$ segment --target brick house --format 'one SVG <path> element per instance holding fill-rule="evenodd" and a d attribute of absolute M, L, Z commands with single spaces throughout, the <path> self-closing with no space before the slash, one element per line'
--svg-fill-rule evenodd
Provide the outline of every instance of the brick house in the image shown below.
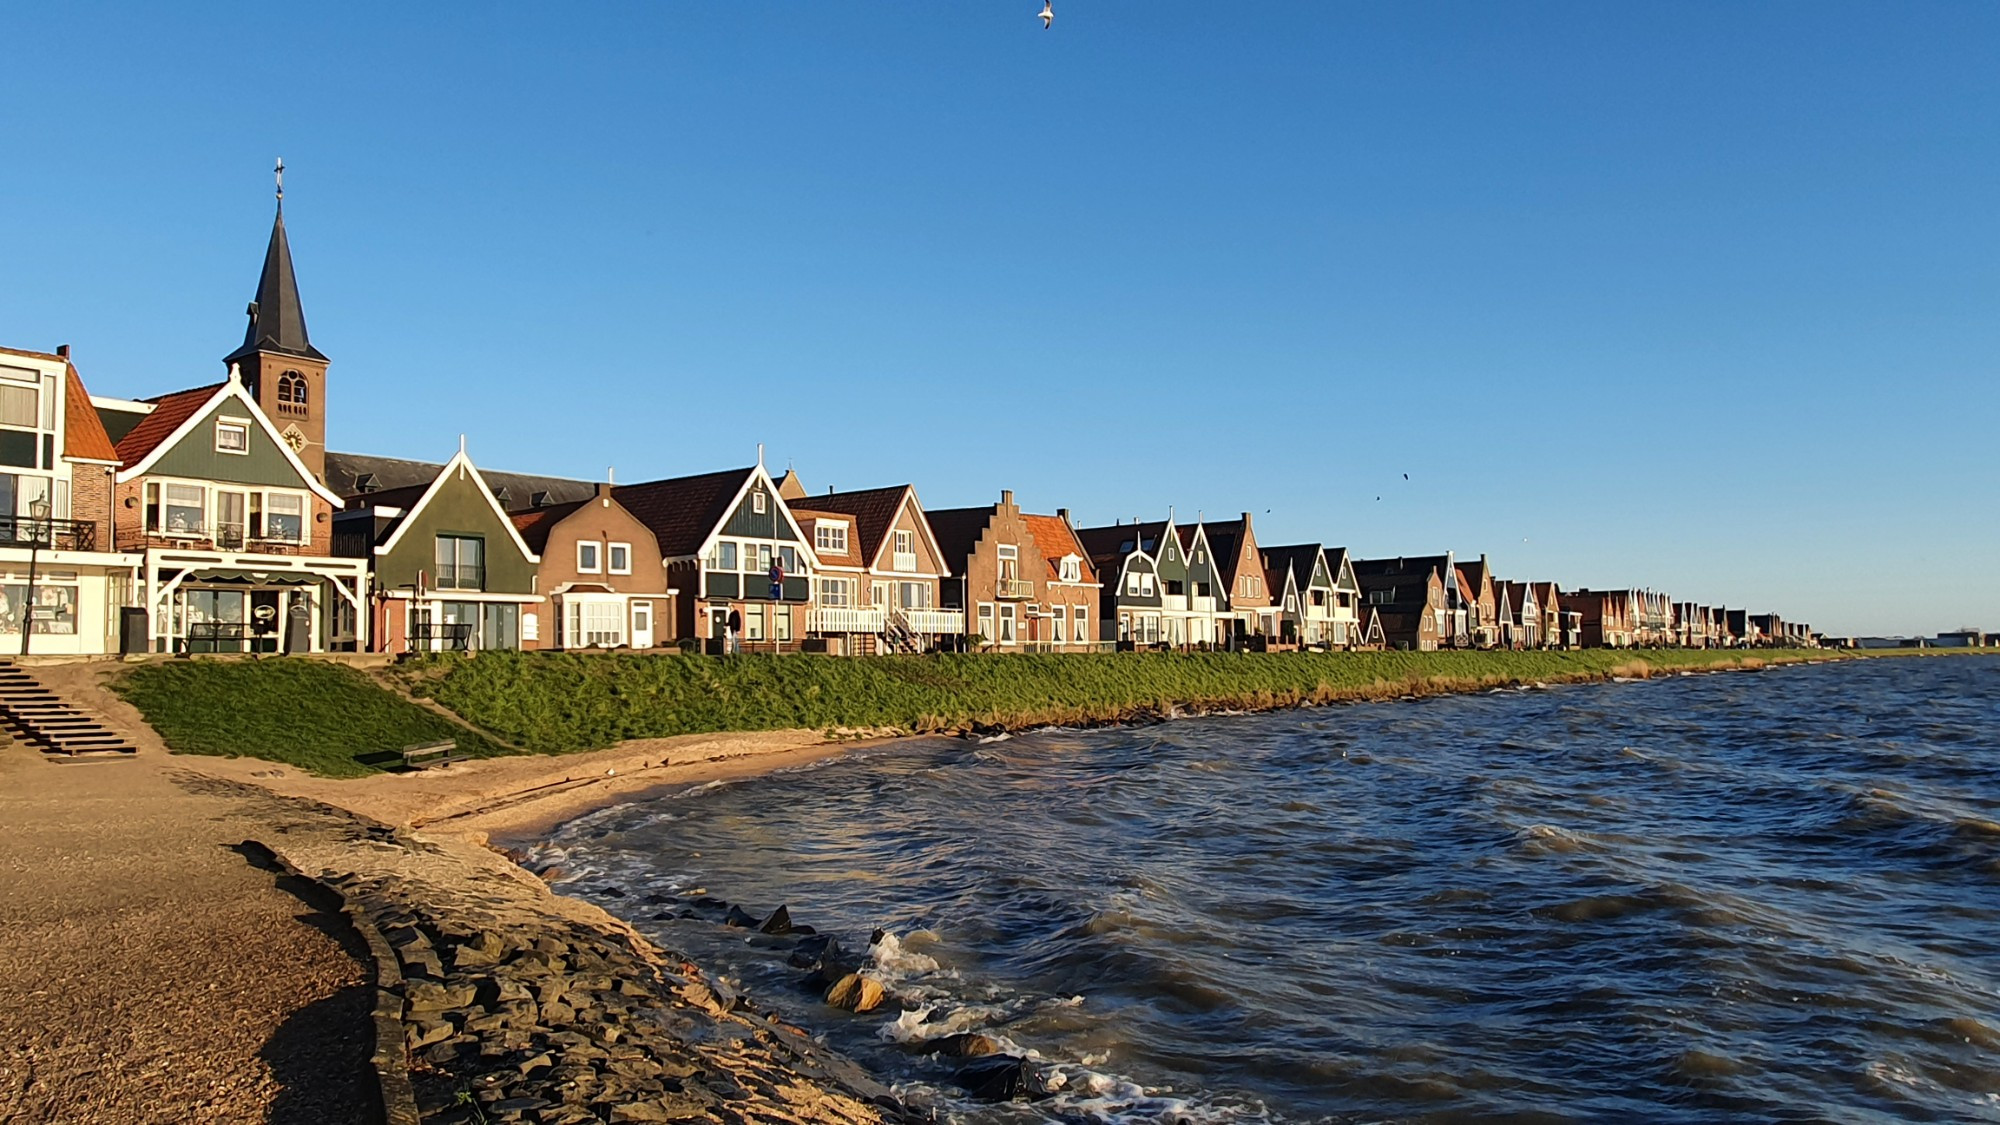
<path fill-rule="evenodd" d="M 646 649 L 669 645 L 677 639 L 676 591 L 669 586 L 663 558 L 652 532 L 612 497 L 612 484 L 600 483 L 595 497 L 508 513 L 526 546 L 539 557 L 536 588 L 550 601 L 549 621 L 532 647 L 563 649 L 615 648 Z"/>
<path fill-rule="evenodd" d="M 810 540 L 819 565 L 807 629 L 813 636 L 829 640 L 829 650 L 855 654 L 886 651 L 914 652 L 958 647 L 966 628 L 963 610 L 944 608 L 940 598 L 952 572 L 913 487 L 909 484 L 808 496 L 795 473 L 789 472 L 778 481 L 779 491 Z"/>
<path fill-rule="evenodd" d="M 1457 565 L 1456 572 L 1463 591 L 1466 614 L 1465 637 L 1474 648 L 1493 648 L 1501 643 L 1496 593 L 1492 571 L 1485 554 L 1481 554 L 1477 560 Z"/>
<path fill-rule="evenodd" d="M 1102 591 L 1096 569 L 1072 527 L 1067 509 L 1061 509 L 1053 516 L 1025 513 L 1023 517 L 1043 561 L 1041 594 L 1029 620 L 1029 644 L 1046 651 L 1091 651 L 1101 647 L 1096 628 Z"/>
<path fill-rule="evenodd" d="M 949 570 L 959 581 L 943 583 L 942 603 L 967 614 L 967 639 L 989 645 L 999 651 L 1020 651 L 1028 641 L 1029 610 L 1045 601 L 1047 567 L 1034 533 L 1009 490 L 1002 490 L 998 504 L 929 512 L 930 524 Z"/>
<path fill-rule="evenodd" d="M 1433 651 L 1442 646 L 1452 627 L 1452 611 L 1447 594 L 1445 574 L 1455 574 L 1449 555 L 1353 560 L 1353 569 L 1362 594 L 1362 612 L 1369 615 L 1369 631 L 1379 628 L 1385 646 L 1403 650 Z"/>
<path fill-rule="evenodd" d="M 1214 556 L 1218 591 L 1221 595 L 1218 643 L 1231 648 L 1241 648 L 1249 637 L 1276 638 L 1279 634 L 1278 621 L 1281 611 L 1268 582 L 1255 536 L 1251 512 L 1242 512 L 1238 520 L 1199 525 Z"/>
<path fill-rule="evenodd" d="M 1564 609 L 1578 614 L 1579 642 L 1581 647 L 1597 648 L 1602 647 L 1616 648 L 1631 647 L 1635 641 L 1632 628 L 1633 608 L 1632 592 L 1628 590 L 1596 590 L 1580 588 L 1561 595 Z"/>
<path fill-rule="evenodd" d="M 702 637 L 705 651 L 723 654 L 733 638 L 742 652 L 799 652 L 807 635 L 807 619 L 818 562 L 808 539 L 760 460 L 755 466 L 613 488 L 612 497 L 653 533 L 667 571 L 668 587 L 680 591 L 674 599 L 676 637 Z M 731 616 L 743 626 L 732 637 Z"/>
<path fill-rule="evenodd" d="M 1280 611 L 1279 634 L 1310 648 L 1339 649 L 1352 647 L 1360 638 L 1357 614 L 1359 591 L 1346 548 L 1325 548 L 1319 544 L 1298 544 L 1262 549 L 1267 584 L 1277 592 Z"/>

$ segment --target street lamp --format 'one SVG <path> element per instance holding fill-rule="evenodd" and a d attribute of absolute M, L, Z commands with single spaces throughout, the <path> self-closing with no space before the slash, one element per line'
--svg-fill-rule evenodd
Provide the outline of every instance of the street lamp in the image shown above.
<path fill-rule="evenodd" d="M 50 505 L 48 499 L 37 499 L 30 503 L 30 516 L 31 556 L 25 602 L 22 613 L 22 634 L 21 655 L 28 656 L 36 605 L 36 585 L 38 557 L 43 538 L 47 534 Z"/>

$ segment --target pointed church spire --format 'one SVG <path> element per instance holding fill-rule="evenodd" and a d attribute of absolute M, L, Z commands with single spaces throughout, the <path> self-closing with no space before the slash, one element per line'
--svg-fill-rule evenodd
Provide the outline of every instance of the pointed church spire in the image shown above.
<path fill-rule="evenodd" d="M 248 307 L 249 322 L 243 344 L 224 359 L 229 362 L 260 351 L 274 352 L 325 361 L 326 357 L 310 344 L 297 287 L 283 216 L 283 163 L 280 158 L 274 171 L 277 185 L 277 212 L 254 302 Z"/>

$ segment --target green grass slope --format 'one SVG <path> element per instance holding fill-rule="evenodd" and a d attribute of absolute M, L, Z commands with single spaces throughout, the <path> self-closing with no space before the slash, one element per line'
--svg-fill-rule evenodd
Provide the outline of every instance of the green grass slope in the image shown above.
<path fill-rule="evenodd" d="M 490 652 L 471 658 L 440 658 L 403 667 L 412 693 L 426 695 L 479 727 L 533 751 L 560 752 L 605 747 L 626 739 L 708 732 L 794 728 L 935 731 L 989 724 L 1014 726 L 1118 720 L 1179 708 L 1265 707 L 1467 689 L 1517 682 L 1588 680 L 1606 676 L 1797 659 L 1780 653 L 1590 650 L 1575 652 L 942 655 L 853 659 L 809 657 L 738 657 Z"/>
<path fill-rule="evenodd" d="M 180 753 L 264 758 L 328 777 L 359 777 L 402 763 L 397 750 L 412 744 L 454 740 L 460 752 L 483 757 L 509 753 L 504 747 L 392 692 L 366 674 L 348 666 L 316 660 L 270 659 L 253 661 L 177 661 L 136 665 L 114 683 L 113 689 L 138 708 L 171 750 Z"/>

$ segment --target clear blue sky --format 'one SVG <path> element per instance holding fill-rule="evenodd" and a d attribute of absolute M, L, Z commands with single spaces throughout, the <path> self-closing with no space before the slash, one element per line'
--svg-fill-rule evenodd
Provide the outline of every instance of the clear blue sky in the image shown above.
<path fill-rule="evenodd" d="M 272 157 L 287 159 L 287 215 L 313 341 L 332 357 L 332 446 L 442 459 L 463 431 L 489 467 L 635 480 L 748 463 L 759 440 L 817 489 L 913 481 L 932 508 L 986 502 L 1010 486 L 1031 510 L 1071 507 L 1080 520 L 1254 510 L 1265 543 L 1318 539 L 1374 554 L 1489 551 L 1502 575 L 1583 585 L 1643 584 L 1869 633 L 2000 621 L 2000 3 L 1334 3 L 1061 0 L 1054 31 L 1040 29 L 1039 0 L 581 5 L 6 5 L 0 31 L 14 61 L 0 125 L 11 174 L 0 178 L 0 345 L 71 345 L 94 392 L 141 397 L 214 378 L 240 334 L 270 222 Z"/>

